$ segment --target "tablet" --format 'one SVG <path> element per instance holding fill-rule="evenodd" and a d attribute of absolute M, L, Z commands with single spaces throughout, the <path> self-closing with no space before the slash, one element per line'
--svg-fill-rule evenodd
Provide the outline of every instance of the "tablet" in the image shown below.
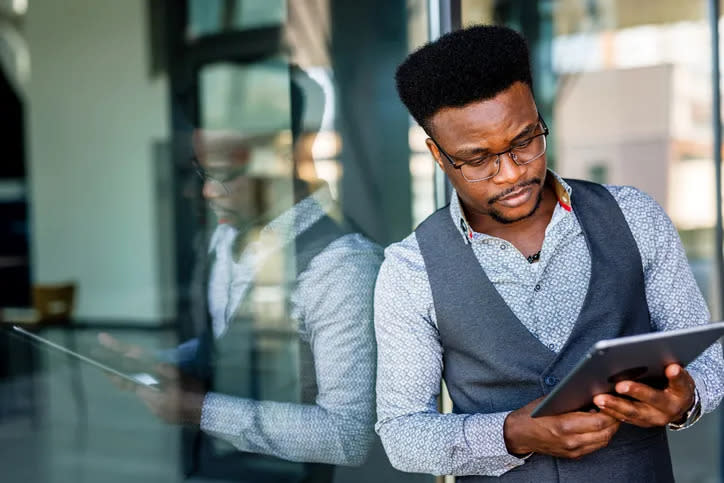
<path fill-rule="evenodd" d="M 26 330 L 18 326 L 14 325 L 7 328 L 12 334 L 45 348 L 60 352 L 80 360 L 106 372 L 124 379 L 133 383 L 148 387 L 152 389 L 159 390 L 159 380 L 149 372 L 129 372 L 112 367 L 106 363 L 104 363 L 71 350 Z M 121 355 L 116 354 L 115 356 L 118 361 L 118 367 L 122 366 L 125 358 Z"/>
<path fill-rule="evenodd" d="M 605 393 L 614 393 L 615 383 L 625 380 L 631 380 L 648 384 L 661 389 L 667 386 L 667 380 L 664 372 L 667 365 L 677 363 L 684 367 L 724 335 L 724 322 L 717 322 L 685 329 L 656 332 L 601 341 L 597 342 L 579 362 L 576 366 L 532 412 L 531 417 L 549 416 L 594 407 L 592 400 L 595 395 Z"/>

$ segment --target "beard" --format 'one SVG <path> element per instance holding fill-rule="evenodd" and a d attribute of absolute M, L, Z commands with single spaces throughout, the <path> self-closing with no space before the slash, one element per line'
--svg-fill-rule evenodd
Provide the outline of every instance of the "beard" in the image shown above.
<path fill-rule="evenodd" d="M 542 201 L 543 193 L 544 190 L 542 189 L 543 181 L 537 177 L 497 195 L 489 200 L 488 203 L 491 207 L 488 215 L 497 222 L 503 224 L 511 224 L 522 220 L 532 216 L 538 209 Z M 532 185 L 536 185 L 540 188 L 534 205 L 528 213 L 517 217 L 507 217 L 492 206 L 496 201 L 521 188 Z"/>

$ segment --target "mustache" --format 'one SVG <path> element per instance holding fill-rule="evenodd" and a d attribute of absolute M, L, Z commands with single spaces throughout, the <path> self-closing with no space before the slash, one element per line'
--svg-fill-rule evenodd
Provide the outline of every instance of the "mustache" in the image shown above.
<path fill-rule="evenodd" d="M 207 202 L 207 207 L 211 209 L 219 212 L 230 213 L 234 213 L 234 210 L 229 208 L 220 206 L 212 202 Z"/>
<path fill-rule="evenodd" d="M 537 185 L 541 185 L 543 181 L 539 178 L 534 178 L 513 187 L 509 188 L 502 192 L 489 199 L 488 203 L 491 205 L 503 198 L 516 191 L 528 186 Z"/>

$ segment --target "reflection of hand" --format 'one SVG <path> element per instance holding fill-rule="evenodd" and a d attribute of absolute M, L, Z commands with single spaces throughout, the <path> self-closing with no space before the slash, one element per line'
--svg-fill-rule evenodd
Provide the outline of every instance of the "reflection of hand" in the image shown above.
<path fill-rule="evenodd" d="M 519 409 L 510 413 L 504 423 L 504 436 L 507 448 L 510 453 L 522 455 L 533 452 L 566 458 L 578 458 L 595 451 L 606 446 L 620 426 L 620 422 L 615 418 L 603 413 L 593 412 L 571 412 L 560 415 L 535 418 L 531 418 L 530 414 L 543 398 L 539 398 Z"/>
<path fill-rule="evenodd" d="M 153 368 L 154 372 L 161 380 L 161 385 L 152 389 L 113 375 L 109 376 L 114 385 L 124 390 L 134 390 L 138 397 L 143 401 L 153 414 L 168 423 L 200 425 L 201 409 L 205 394 L 204 386 L 200 381 L 186 375 L 170 364 L 160 363 L 154 360 L 140 347 L 123 342 L 105 333 L 100 333 L 98 337 L 99 343 L 106 349 L 137 363 L 141 363 L 147 368 Z"/>
<path fill-rule="evenodd" d="M 117 369 L 128 373 L 139 372 L 144 372 L 156 365 L 156 361 L 139 346 L 128 344 L 113 337 L 109 334 L 101 332 L 98 336 L 99 347 L 92 348 L 91 355 L 102 362 L 107 362 L 111 366 Z M 133 390 L 137 384 L 117 376 L 109 374 L 109 378 L 115 386 L 123 390 Z M 109 358 L 109 351 L 116 356 L 121 356 L 121 362 L 119 366 L 118 357 Z"/>
<path fill-rule="evenodd" d="M 150 356 L 139 346 L 128 344 L 117 339 L 106 333 L 102 333 L 98 334 L 98 342 L 105 348 L 125 357 L 140 361 L 145 360 L 150 360 Z"/>
<path fill-rule="evenodd" d="M 687 371 L 678 364 L 672 364 L 666 367 L 665 373 L 668 380 L 668 386 L 662 390 L 658 390 L 648 385 L 631 381 L 623 381 L 616 384 L 615 388 L 616 392 L 634 399 L 630 400 L 612 395 L 598 395 L 594 398 L 594 402 L 602 411 L 619 420 L 641 427 L 665 426 L 669 423 L 681 420 L 694 403 L 695 397 L 695 383 Z"/>
<path fill-rule="evenodd" d="M 136 393 L 143 401 L 152 413 L 164 421 L 171 424 L 177 424 L 200 425 L 201 411 L 205 395 L 203 384 L 198 380 L 183 374 L 175 367 L 168 364 L 160 363 L 155 366 L 157 373 L 162 376 L 163 382 L 158 391 L 141 385 L 136 387 Z"/>

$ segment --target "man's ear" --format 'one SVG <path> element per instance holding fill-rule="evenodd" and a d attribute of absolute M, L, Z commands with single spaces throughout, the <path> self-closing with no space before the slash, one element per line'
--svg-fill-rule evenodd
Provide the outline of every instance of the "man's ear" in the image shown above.
<path fill-rule="evenodd" d="M 431 154 L 442 171 L 445 172 L 445 165 L 443 161 L 442 154 L 438 148 L 436 144 L 431 138 L 427 138 L 425 142 L 427 147 Z"/>

